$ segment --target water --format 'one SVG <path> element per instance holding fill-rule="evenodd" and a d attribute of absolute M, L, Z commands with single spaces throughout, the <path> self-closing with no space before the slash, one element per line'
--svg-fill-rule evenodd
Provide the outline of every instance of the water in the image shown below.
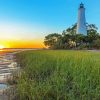
<path fill-rule="evenodd" d="M 10 87 L 11 86 L 7 85 L 7 80 L 11 78 L 13 73 L 15 73 L 13 72 L 19 70 L 19 67 L 17 65 L 17 61 L 16 63 L 15 56 L 14 55 L 19 52 L 21 51 L 17 50 L 3 50 L 1 51 L 0 52 L 0 100 L 9 100 L 8 98 L 10 98 L 6 95 L 8 94 L 11 95 L 9 91 Z M 10 100 L 13 100 L 11 98 Z"/>
<path fill-rule="evenodd" d="M 7 84 L 0 84 L 0 90 L 3 90 L 8 88 Z"/>
<path fill-rule="evenodd" d="M 17 68 L 17 64 L 18 63 L 14 62 L 14 56 L 13 52 L 8 51 L 10 52 L 6 52 L 2 51 L 1 53 L 0 51 L 0 91 L 7 89 L 8 87 L 6 83 L 7 83 L 7 79 L 11 77 L 13 70 L 14 72 Z M 16 65 L 16 66 L 15 67 L 15 65 Z"/>
<path fill-rule="evenodd" d="M 8 84 L 4 84 L 0 83 L 0 100 L 8 100 L 8 96 L 2 92 L 9 87 L 6 85 Z"/>

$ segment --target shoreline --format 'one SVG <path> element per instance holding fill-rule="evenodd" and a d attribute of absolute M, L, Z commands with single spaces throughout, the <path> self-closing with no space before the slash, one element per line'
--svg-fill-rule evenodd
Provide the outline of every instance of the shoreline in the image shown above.
<path fill-rule="evenodd" d="M 6 91 L 9 92 L 9 91 L 7 91 L 9 89 L 11 85 L 10 85 L 8 81 L 11 80 L 12 80 L 13 74 L 15 71 L 19 70 L 19 68 L 15 59 L 15 53 L 19 52 L 17 50 L 15 51 L 11 51 L 7 52 L 9 51 L 2 51 L 4 50 L 0 51 L 3 53 L 0 53 L 0 87 L 1 85 L 0 90 L 0 100 L 8 100 L 7 97 L 8 99 L 8 95 L 6 95 Z"/>

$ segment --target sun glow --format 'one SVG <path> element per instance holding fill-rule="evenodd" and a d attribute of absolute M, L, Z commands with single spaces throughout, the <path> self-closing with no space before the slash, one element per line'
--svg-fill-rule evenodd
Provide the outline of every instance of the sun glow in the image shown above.
<path fill-rule="evenodd" d="M 0 49 L 2 49 L 6 47 L 4 45 L 0 45 Z"/>
<path fill-rule="evenodd" d="M 45 47 L 42 40 L 1 40 L 0 43 L 0 50 L 10 48 L 41 48 Z"/>

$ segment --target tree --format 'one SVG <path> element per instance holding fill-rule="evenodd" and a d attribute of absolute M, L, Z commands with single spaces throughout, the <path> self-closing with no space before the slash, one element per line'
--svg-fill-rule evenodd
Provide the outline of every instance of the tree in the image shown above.
<path fill-rule="evenodd" d="M 69 48 L 75 48 L 76 46 L 76 42 L 75 41 L 69 40 L 69 44 L 68 42 Z"/>
<path fill-rule="evenodd" d="M 50 48 L 54 48 L 54 47 L 60 39 L 62 36 L 60 34 L 56 33 L 51 33 L 53 34 L 50 34 L 46 36 L 45 37 L 44 43 L 46 47 L 47 46 Z"/>
<path fill-rule="evenodd" d="M 66 29 L 66 33 L 72 35 L 76 35 L 77 23 L 73 24 L 75 25 L 71 25 L 73 26 Z"/>
<path fill-rule="evenodd" d="M 78 46 L 82 43 L 84 42 L 84 35 L 80 34 L 76 34 L 75 39 L 77 46 Z"/>
<path fill-rule="evenodd" d="M 98 35 L 97 30 L 98 28 L 93 24 L 91 24 L 87 26 L 87 31 L 88 35 L 87 33 L 88 39 L 88 41 L 90 44 L 94 42 L 93 41 L 97 39 L 99 34 Z"/>
<path fill-rule="evenodd" d="M 98 28 L 97 28 L 95 24 L 87 24 L 87 35 L 82 34 L 78 34 L 76 33 L 77 25 L 78 24 L 75 24 L 73 25 L 62 32 L 62 35 L 61 35 L 57 33 L 50 34 L 45 37 L 44 44 L 50 48 L 56 49 L 60 49 L 73 48 L 77 48 L 75 47 L 80 48 L 80 47 L 87 48 L 93 48 L 94 43 L 96 47 L 97 45 L 98 48 L 99 43 L 98 46 L 96 41 L 99 41 L 100 39 L 100 35 L 97 31 Z"/>
<path fill-rule="evenodd" d="M 96 39 L 98 40 L 95 40 L 93 44 L 94 48 L 99 49 L 100 49 L 100 39 Z"/>

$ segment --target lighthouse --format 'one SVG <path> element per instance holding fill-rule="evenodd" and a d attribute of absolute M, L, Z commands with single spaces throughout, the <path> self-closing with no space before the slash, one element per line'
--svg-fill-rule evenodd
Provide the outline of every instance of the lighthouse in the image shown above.
<path fill-rule="evenodd" d="M 84 5 L 85 4 L 81 3 L 79 8 L 78 11 L 78 16 L 77 29 L 77 34 L 80 34 L 87 35 L 87 29 L 86 24 L 85 11 Z"/>

